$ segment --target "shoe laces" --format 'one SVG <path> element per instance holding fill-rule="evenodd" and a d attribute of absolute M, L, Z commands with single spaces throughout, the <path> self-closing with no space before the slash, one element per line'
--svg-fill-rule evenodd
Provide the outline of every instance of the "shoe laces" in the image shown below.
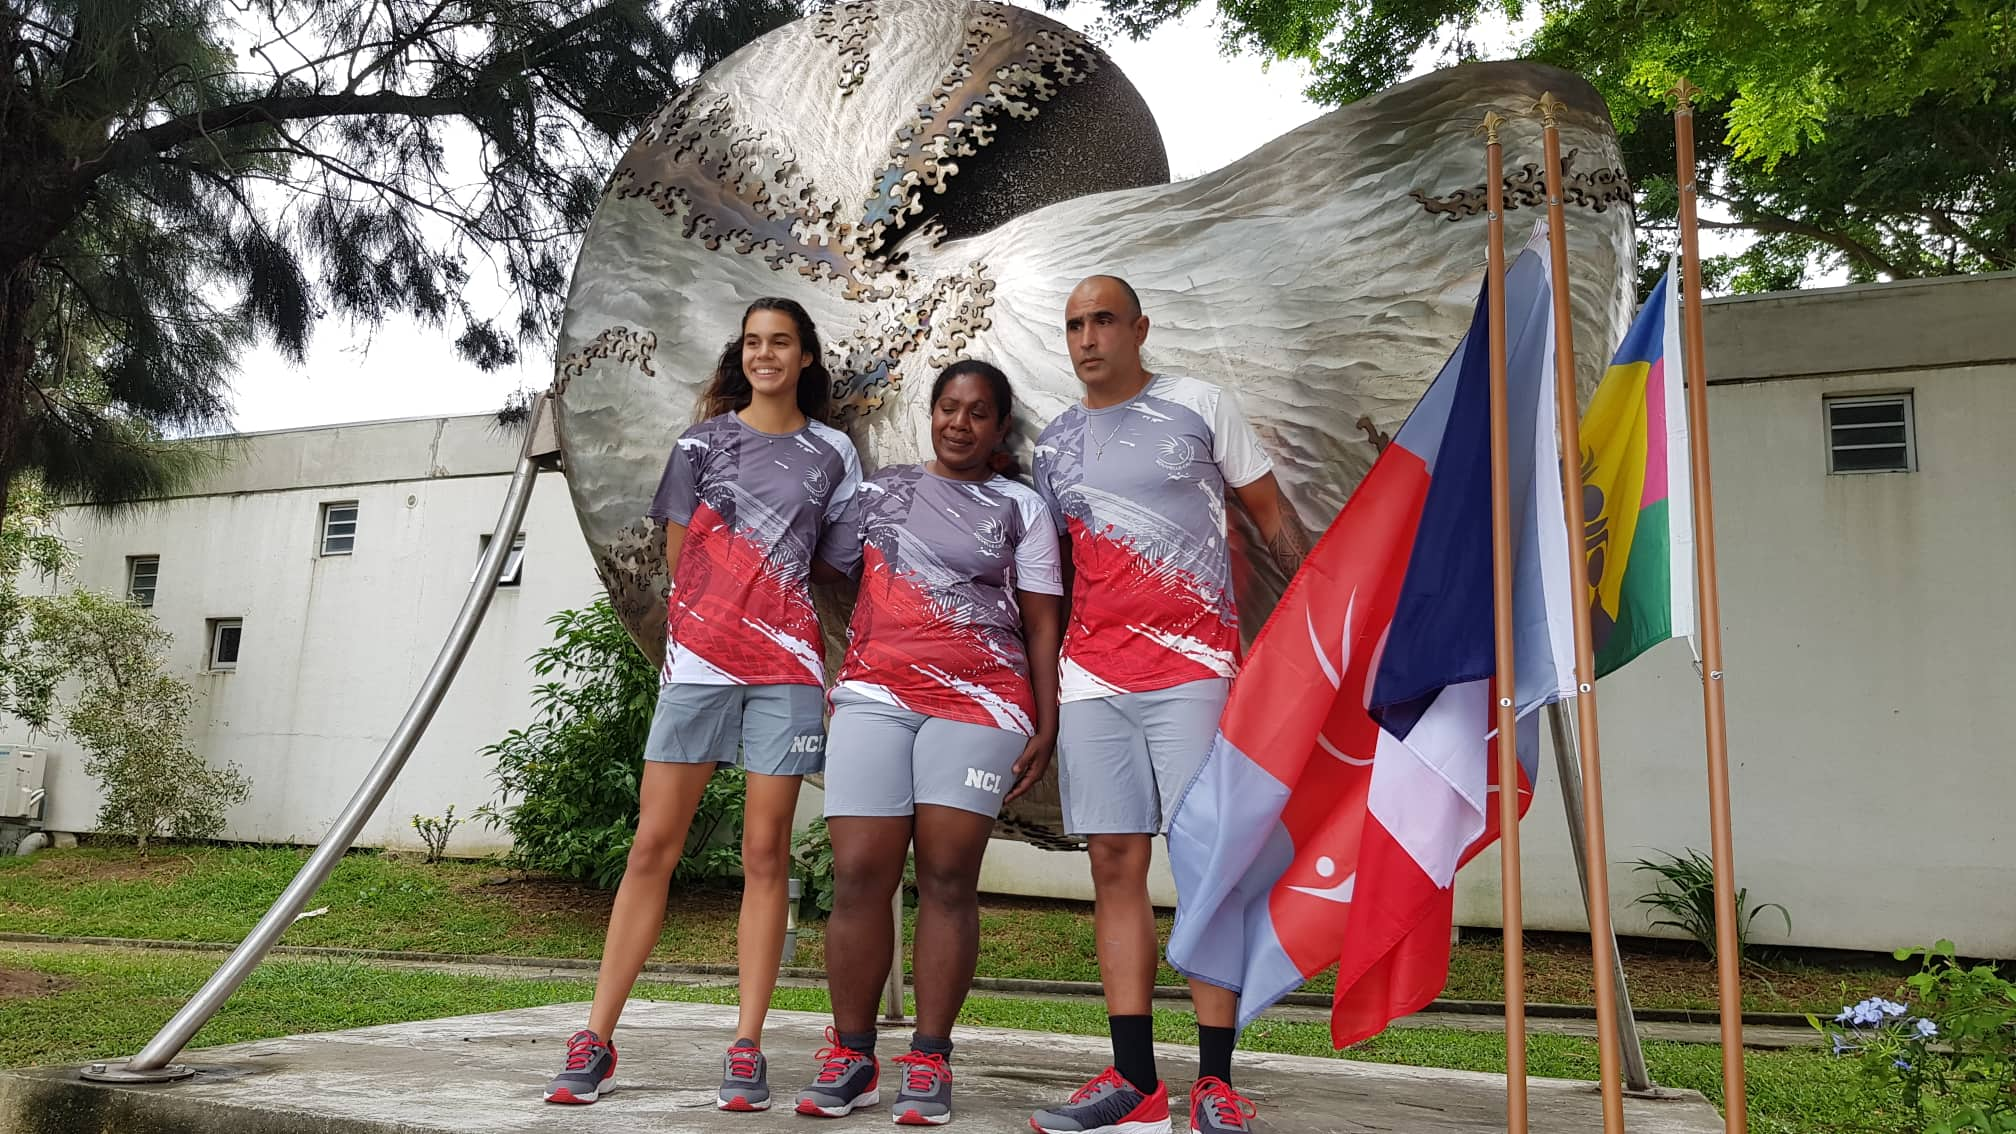
<path fill-rule="evenodd" d="M 814 1058 L 822 1064 L 816 1081 L 823 1084 L 831 1084 L 845 1077 L 853 1063 L 867 1059 L 866 1055 L 841 1043 L 836 1028 L 829 1026 L 824 1032 L 829 1045 L 815 1052 Z"/>
<path fill-rule="evenodd" d="M 737 1079 L 752 1080 L 757 1076 L 759 1048 L 747 1046 L 737 1046 L 727 1049 L 727 1057 L 730 1076 Z"/>
<path fill-rule="evenodd" d="M 598 1050 L 606 1050 L 609 1046 L 592 1032 L 584 1030 L 571 1037 L 568 1044 L 566 1070 L 571 1071 L 584 1070 L 589 1066 Z"/>
<path fill-rule="evenodd" d="M 940 1079 L 949 1082 L 953 1078 L 944 1055 L 937 1053 L 928 1053 L 912 1050 L 895 1058 L 895 1062 L 906 1066 L 904 1090 L 910 1093 L 929 1093 L 935 1090 Z"/>
<path fill-rule="evenodd" d="M 1081 1102 L 1097 1093 L 1102 1086 L 1110 1084 L 1118 1089 L 1133 1090 L 1133 1085 L 1122 1077 L 1115 1069 L 1110 1067 L 1079 1089 L 1069 1100 L 1070 1105 Z"/>
<path fill-rule="evenodd" d="M 1198 1081 L 1192 1088 L 1196 1106 L 1209 1105 L 1221 1125 L 1243 1128 L 1246 1124 L 1245 1119 L 1255 1115 L 1256 1109 L 1252 1103 L 1239 1093 L 1228 1083 L 1215 1077 L 1208 1077 Z"/>

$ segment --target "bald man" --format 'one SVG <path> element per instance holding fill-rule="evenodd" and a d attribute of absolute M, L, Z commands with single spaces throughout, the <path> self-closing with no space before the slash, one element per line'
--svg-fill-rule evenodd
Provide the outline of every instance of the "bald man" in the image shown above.
<path fill-rule="evenodd" d="M 1144 370 L 1140 352 L 1151 326 L 1132 287 L 1115 276 L 1084 279 L 1071 293 L 1064 312 L 1066 343 L 1085 396 L 1046 427 L 1036 446 L 1034 481 L 1065 539 L 1069 617 L 1062 650 L 1058 755 L 1066 830 L 1088 840 L 1094 885 L 1097 946 L 1115 1063 L 1060 1106 L 1033 1115 L 1032 1126 L 1046 1134 L 1161 1134 L 1171 1129 L 1168 1092 L 1154 1065 L 1151 1006 L 1159 944 L 1147 880 L 1152 845 L 1210 747 L 1241 652 L 1226 533 L 1228 490 L 1252 516 L 1270 552 L 1291 575 L 1308 548 L 1308 537 L 1279 490 L 1270 461 L 1230 394 L 1207 382 Z M 1236 1040 L 1236 992 L 1193 980 L 1190 985 L 1200 1031 L 1199 1074 L 1189 1094 L 1190 1129 L 1201 1134 L 1248 1132 L 1252 1105 L 1231 1087 L 1231 1056 Z"/>

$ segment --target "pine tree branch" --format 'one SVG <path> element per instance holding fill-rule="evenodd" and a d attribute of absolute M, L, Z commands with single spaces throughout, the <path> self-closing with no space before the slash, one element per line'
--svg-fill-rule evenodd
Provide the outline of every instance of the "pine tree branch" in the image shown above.
<path fill-rule="evenodd" d="M 529 61 L 519 69 L 525 71 L 535 70 L 549 54 L 597 24 L 615 15 L 613 5 L 605 4 L 586 13 L 507 53 L 500 53 L 499 62 L 516 54 Z"/>
<path fill-rule="evenodd" d="M 248 53 L 265 60 L 274 72 L 268 97 L 279 94 L 286 80 L 303 70 L 311 71 L 319 83 L 321 64 L 342 56 L 341 50 L 313 59 L 293 43 L 292 36 L 308 27 L 317 17 L 312 13 L 303 17 L 302 22 L 289 31 L 277 28 L 278 11 L 273 14 L 276 21 L 276 33 L 273 39 L 254 45 Z M 278 62 L 273 59 L 268 50 L 276 44 L 286 44 L 302 61 L 298 66 L 282 71 Z"/>
<path fill-rule="evenodd" d="M 121 137 L 96 158 L 74 166 L 70 179 L 73 192 L 87 192 L 94 181 L 110 172 L 132 167 L 205 135 L 253 125 L 278 126 L 286 122 L 369 115 L 403 116 L 413 118 L 436 118 L 470 114 L 478 96 L 455 98 L 382 91 L 364 95 L 324 94 L 259 98 L 175 118 Z"/>
<path fill-rule="evenodd" d="M 173 118 L 122 137 L 96 158 L 76 165 L 70 178 L 72 192 L 84 192 L 100 176 L 166 152 L 200 136 L 256 124 L 366 115 L 402 115 L 419 119 L 472 114 L 486 95 L 501 86 L 506 76 L 489 67 L 478 72 L 473 89 L 458 97 L 414 94 L 385 90 L 363 95 L 350 90 L 333 94 L 273 95 Z M 535 67 L 549 53 L 615 13 L 605 5 L 584 14 L 497 58 L 514 61 L 513 74 Z M 380 55 L 366 71 L 378 69 L 404 48 L 395 47 Z M 424 20 L 421 31 L 430 30 Z"/>
<path fill-rule="evenodd" d="M 398 186 L 370 175 L 348 162 L 316 151 L 283 129 L 276 128 L 276 134 L 288 143 L 293 154 L 319 165 L 329 173 L 378 193 L 381 197 L 397 201 L 438 217 L 485 242 L 501 241 L 505 236 L 485 229 L 478 218 L 458 201 L 454 210 L 417 196 Z M 437 189 L 446 190 L 435 183 Z"/>
<path fill-rule="evenodd" d="M 353 95 L 365 80 L 385 67 L 422 39 L 434 33 L 433 23 L 447 8 L 452 0 L 440 0 L 432 11 L 417 22 L 407 35 L 397 37 L 391 41 L 381 53 L 361 70 L 352 76 L 342 92 L 347 95 Z"/>

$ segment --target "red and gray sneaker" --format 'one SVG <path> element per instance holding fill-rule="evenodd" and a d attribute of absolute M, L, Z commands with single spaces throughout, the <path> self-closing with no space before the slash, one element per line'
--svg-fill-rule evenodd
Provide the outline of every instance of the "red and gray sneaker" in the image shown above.
<path fill-rule="evenodd" d="M 1253 1128 L 1248 1121 L 1255 1113 L 1254 1105 L 1226 1082 L 1215 1077 L 1205 1077 L 1194 1082 L 1189 1097 L 1191 1134 L 1248 1134 Z"/>
<path fill-rule="evenodd" d="M 574 1034 L 568 1041 L 565 1069 L 549 1083 L 543 1094 L 546 1102 L 559 1104 L 592 1104 L 602 1095 L 612 1091 L 617 1058 L 614 1045 L 600 1038 L 595 1032 L 585 1029 Z"/>
<path fill-rule="evenodd" d="M 724 1055 L 723 1079 L 717 1097 L 717 1110 L 748 1112 L 768 1110 L 772 1102 L 767 1084 L 767 1061 L 758 1048 L 746 1040 L 740 1039 Z"/>
<path fill-rule="evenodd" d="M 1153 1094 L 1145 1094 L 1110 1067 L 1075 1093 L 1067 1103 L 1055 1109 L 1040 1111 L 1030 1118 L 1030 1126 L 1041 1134 L 1170 1134 L 1171 1124 L 1166 1083 L 1158 1083 Z"/>
<path fill-rule="evenodd" d="M 892 1107 L 894 1122 L 900 1125 L 943 1125 L 951 1119 L 950 1105 L 952 1076 L 945 1055 L 912 1050 L 894 1060 L 903 1067 L 902 1083 Z"/>
<path fill-rule="evenodd" d="M 836 1029 L 830 1026 L 826 1030 L 828 1045 L 814 1054 L 820 1065 L 815 1081 L 798 1095 L 796 1110 L 801 1115 L 835 1117 L 847 1115 L 857 1109 L 879 1103 L 879 1065 L 875 1057 L 849 1048 L 841 1042 Z"/>

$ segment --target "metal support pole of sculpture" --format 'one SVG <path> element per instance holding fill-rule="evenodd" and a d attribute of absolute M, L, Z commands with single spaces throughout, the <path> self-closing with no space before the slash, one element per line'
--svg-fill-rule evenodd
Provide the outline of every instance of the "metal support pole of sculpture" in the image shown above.
<path fill-rule="evenodd" d="M 169 1063 L 259 964 L 308 903 L 352 844 L 391 786 L 434 715 L 466 653 L 493 597 L 501 571 L 521 524 L 539 467 L 554 454 L 550 398 L 542 397 L 535 406 L 523 448 L 492 535 L 463 604 L 434 663 L 408 709 L 367 776 L 299 872 L 225 963 L 135 1057 L 122 1063 L 92 1063 L 82 1074 L 87 1080 L 124 1083 L 168 1082 L 193 1076 L 194 1068 Z"/>
<path fill-rule="evenodd" d="M 906 1021 L 903 962 L 905 954 L 903 925 L 904 891 L 900 882 L 893 896 L 891 914 L 893 926 L 892 953 L 888 975 L 885 984 L 884 1023 L 898 1023 Z"/>
<path fill-rule="evenodd" d="M 1547 707 L 1569 836 L 1577 867 L 1586 909 L 1593 905 L 1591 881 L 1584 864 L 1584 835 L 1582 807 L 1583 783 L 1577 755 L 1580 744 L 1571 719 L 1558 702 Z M 1617 995 L 1615 1003 L 1624 1086 L 1632 1092 L 1649 1093 L 1656 1089 L 1645 1062 L 1640 1037 L 1636 1027 L 1626 975 L 1615 943 L 1614 927 L 1609 931 L 1611 972 Z"/>
<path fill-rule="evenodd" d="M 1479 129 L 1487 136 L 1488 262 L 1486 281 L 1489 339 L 1493 594 L 1495 654 L 1494 688 L 1498 766 L 1507 1075 L 1507 1134 L 1526 1134 L 1528 1127 L 1522 901 L 1520 872 L 1516 686 L 1513 610 L 1514 553 L 1511 528 L 1507 371 L 1506 270 L 1503 237 L 1502 152 L 1498 132 L 1505 119 L 1490 111 Z"/>
<path fill-rule="evenodd" d="M 1569 262 L 1557 113 L 1562 104 L 1548 91 L 1536 103 L 1542 119 L 1551 270 L 1558 428 L 1565 523 L 1570 547 L 1569 566 L 1577 696 L 1577 746 L 1581 765 L 1580 816 L 1571 813 L 1571 830 L 1579 828 L 1583 837 L 1576 846 L 1589 922 L 1599 1051 L 1599 1078 L 1605 1134 L 1623 1134 L 1623 1101 L 1619 1078 L 1619 1050 L 1615 939 L 1612 931 L 1595 685 L 1595 652 L 1589 602 L 1590 590 L 1583 492 L 1572 312 L 1569 296 Z"/>
<path fill-rule="evenodd" d="M 1723 1060 L 1726 1130 L 1731 1134 L 1747 1132 L 1747 1103 L 1743 1057 L 1740 983 L 1724 682 L 1709 453 L 1701 275 L 1696 214 L 1697 190 L 1691 98 L 1697 89 L 1683 79 L 1677 88 L 1678 106 L 1675 116 L 1683 279 L 1681 298 L 1695 531 L 1695 546 L 1713 871 L 1720 1028 Z"/>

